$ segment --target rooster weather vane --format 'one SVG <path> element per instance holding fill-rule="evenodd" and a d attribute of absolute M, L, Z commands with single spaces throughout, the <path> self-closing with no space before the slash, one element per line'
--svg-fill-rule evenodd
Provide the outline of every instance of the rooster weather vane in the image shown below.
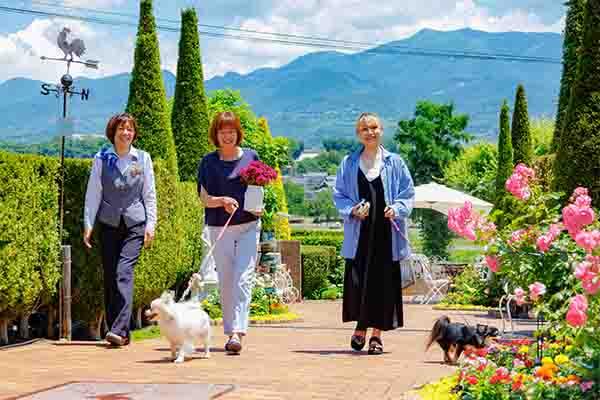
<path fill-rule="evenodd" d="M 41 94 L 46 95 L 53 91 L 57 97 L 63 92 L 65 99 L 63 118 L 66 118 L 66 95 L 81 95 L 82 100 L 87 100 L 89 96 L 89 89 L 82 89 L 78 93 L 72 86 L 73 82 L 73 78 L 69 75 L 71 63 L 83 64 L 86 68 L 98 69 L 99 60 L 75 60 L 74 57 L 80 58 L 85 54 L 86 50 L 85 44 L 83 40 L 79 38 L 74 38 L 70 40 L 71 31 L 68 27 L 64 27 L 59 33 L 56 42 L 58 46 L 64 54 L 64 58 L 57 58 L 42 56 L 42 60 L 58 61 L 67 63 L 67 73 L 61 77 L 60 85 L 53 85 L 45 83 L 41 85 L 42 87 Z"/>
<path fill-rule="evenodd" d="M 65 53 L 64 60 L 67 60 L 68 57 L 72 62 L 73 58 L 74 53 L 79 59 L 84 54 L 86 49 L 83 40 L 76 38 L 69 42 L 68 40 L 68 36 L 71 31 L 68 27 L 64 27 L 62 31 L 58 34 L 57 43 L 58 47 Z"/>

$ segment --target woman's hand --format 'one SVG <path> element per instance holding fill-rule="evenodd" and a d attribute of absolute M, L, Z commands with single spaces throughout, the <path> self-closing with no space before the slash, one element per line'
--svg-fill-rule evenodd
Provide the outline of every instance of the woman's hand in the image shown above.
<path fill-rule="evenodd" d="M 234 198 L 228 197 L 221 197 L 222 208 L 223 207 L 227 213 L 232 214 L 236 211 L 239 206 L 238 202 Z"/>
<path fill-rule="evenodd" d="M 144 248 L 150 248 L 153 241 L 155 236 L 155 232 L 150 230 L 146 230 L 145 232 L 144 239 Z"/>
<path fill-rule="evenodd" d="M 83 238 L 84 245 L 89 249 L 93 248 L 92 247 L 91 239 L 92 237 L 92 229 L 84 229 Z"/>
<path fill-rule="evenodd" d="M 258 217 L 261 217 L 263 215 L 263 211 L 262 210 L 260 211 L 250 211 L 252 214 Z"/>
<path fill-rule="evenodd" d="M 386 218 L 393 219 L 396 217 L 394 209 L 388 206 L 387 205 L 384 211 L 384 214 Z"/>
<path fill-rule="evenodd" d="M 366 218 L 369 214 L 369 210 L 370 206 L 369 203 L 362 203 L 362 202 L 355 205 L 352 209 L 352 215 L 353 215 L 357 218 L 362 220 Z"/>

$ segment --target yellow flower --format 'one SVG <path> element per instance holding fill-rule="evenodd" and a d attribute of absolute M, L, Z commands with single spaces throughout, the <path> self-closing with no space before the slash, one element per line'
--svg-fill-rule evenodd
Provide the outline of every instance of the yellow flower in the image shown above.
<path fill-rule="evenodd" d="M 542 361 L 542 365 L 549 364 L 554 364 L 554 362 L 552 358 L 550 357 L 543 357 L 541 361 Z"/>
<path fill-rule="evenodd" d="M 554 358 L 554 362 L 558 365 L 560 365 L 568 363 L 570 360 L 568 356 L 563 354 L 559 354 Z"/>
<path fill-rule="evenodd" d="M 518 352 L 522 354 L 528 354 L 529 352 L 529 346 L 524 345 L 519 348 Z"/>
<path fill-rule="evenodd" d="M 551 343 L 549 347 L 554 350 L 560 349 L 560 344 L 556 343 Z"/>
<path fill-rule="evenodd" d="M 565 347 L 565 351 L 567 352 L 571 352 L 573 349 L 573 345 L 568 345 Z"/>

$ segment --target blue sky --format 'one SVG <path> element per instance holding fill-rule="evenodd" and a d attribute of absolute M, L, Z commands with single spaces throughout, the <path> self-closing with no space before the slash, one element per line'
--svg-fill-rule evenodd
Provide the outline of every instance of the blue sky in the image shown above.
<path fill-rule="evenodd" d="M 405 38 L 424 28 L 451 30 L 467 27 L 488 31 L 541 31 L 562 32 L 565 9 L 563 0 L 401 0 L 377 1 L 378 5 L 372 0 L 205 0 L 154 0 L 155 17 L 178 20 L 181 7 L 196 7 L 201 23 L 237 27 L 262 31 L 318 36 L 336 39 L 378 43 Z M 69 26 L 75 35 L 85 40 L 89 58 L 101 60 L 101 68 L 97 71 L 74 68 L 73 74 L 95 77 L 131 71 L 136 27 L 116 27 L 70 20 L 13 14 L 0 10 L 0 82 L 19 76 L 43 80 L 54 80 L 63 70 L 56 65 L 44 64 L 38 59 L 40 55 L 61 56 L 60 52 L 54 43 L 58 31 L 64 26 Z M 280 66 L 316 48 L 203 37 L 201 41 L 205 78 L 232 71 L 246 73 L 258 68 Z M 0 6 L 16 7 L 87 16 L 101 16 L 112 19 L 135 21 L 122 16 L 91 13 L 81 9 L 137 15 L 139 1 L 129 0 L 0 0 Z M 176 71 L 178 33 L 159 32 L 162 68 Z"/>

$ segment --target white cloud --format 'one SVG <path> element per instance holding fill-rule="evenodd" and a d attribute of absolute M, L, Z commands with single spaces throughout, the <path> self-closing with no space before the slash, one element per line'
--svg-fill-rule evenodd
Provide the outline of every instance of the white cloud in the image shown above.
<path fill-rule="evenodd" d="M 536 32 L 560 32 L 564 25 L 564 18 L 551 24 L 544 23 L 541 17 L 530 10 L 511 9 L 500 15 L 491 13 L 487 8 L 478 5 L 472 0 L 463 0 L 452 2 L 445 0 L 417 0 L 398 2 L 394 1 L 384 5 L 375 5 L 365 0 L 308 0 L 301 2 L 294 0 L 284 0 L 278 2 L 269 15 L 247 19 L 241 22 L 241 28 L 270 32 L 277 32 L 300 35 L 318 36 L 341 40 L 358 41 L 370 43 L 381 43 L 406 38 L 425 28 L 440 30 L 452 30 L 468 27 L 479 30 L 494 32 L 514 30 Z M 204 69 L 210 72 L 206 75 L 221 74 L 232 70 L 243 73 L 265 66 L 278 66 L 286 63 L 298 56 L 318 49 L 306 47 L 296 47 L 270 43 L 211 40 L 207 39 L 208 49 L 212 50 L 205 59 L 209 66 Z M 219 53 L 218 61 L 211 57 Z"/>

